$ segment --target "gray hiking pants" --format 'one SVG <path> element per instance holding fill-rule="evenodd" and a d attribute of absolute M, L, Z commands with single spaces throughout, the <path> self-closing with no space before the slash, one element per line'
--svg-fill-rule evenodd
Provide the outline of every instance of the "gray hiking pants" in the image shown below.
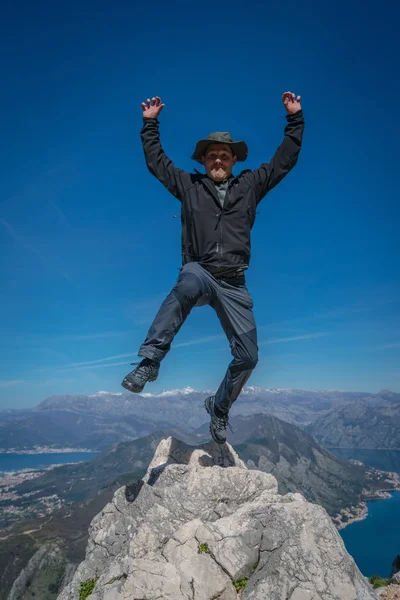
<path fill-rule="evenodd" d="M 138 355 L 160 362 L 170 350 L 171 343 L 193 307 L 209 304 L 215 310 L 229 342 L 233 358 L 215 395 L 215 406 L 221 413 L 226 414 L 249 378 L 258 361 L 257 334 L 253 311 L 253 301 L 245 285 L 236 286 L 225 281 L 217 279 L 197 263 L 191 262 L 183 266 L 175 286 L 163 302 L 148 332 L 145 342 L 141 345 Z"/>

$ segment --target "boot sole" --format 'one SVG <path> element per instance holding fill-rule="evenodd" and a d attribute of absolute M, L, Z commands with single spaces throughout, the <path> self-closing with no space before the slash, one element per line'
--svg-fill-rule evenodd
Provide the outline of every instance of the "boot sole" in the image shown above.
<path fill-rule="evenodd" d="M 126 378 L 125 377 L 121 384 L 124 388 L 133 393 L 140 393 L 144 388 L 146 384 L 147 383 L 156 381 L 158 377 L 158 372 L 155 377 L 151 377 L 143 384 L 138 384 L 136 385 L 133 383 L 128 379 L 129 375 L 128 374 Z"/>
<path fill-rule="evenodd" d="M 123 380 L 121 384 L 125 389 L 133 393 L 139 393 L 144 389 L 144 385 L 142 386 L 136 386 L 128 381 Z"/>

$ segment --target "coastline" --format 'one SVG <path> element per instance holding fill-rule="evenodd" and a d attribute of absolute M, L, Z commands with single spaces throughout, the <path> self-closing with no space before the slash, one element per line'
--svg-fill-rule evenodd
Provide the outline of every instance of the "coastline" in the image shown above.
<path fill-rule="evenodd" d="M 338 531 L 355 522 L 364 520 L 368 515 L 368 509 L 367 502 L 391 498 L 393 492 L 400 491 L 400 481 L 398 472 L 384 471 L 368 466 L 356 459 L 348 459 L 354 465 L 365 467 L 367 476 L 372 480 L 372 475 L 379 476 L 379 484 L 375 478 L 375 484 L 383 486 L 378 489 L 363 489 L 360 501 L 358 504 L 341 508 L 339 512 L 330 518 Z M 33 479 L 54 468 L 75 463 L 75 460 L 67 463 L 55 463 L 38 467 L 27 467 L 10 471 L 0 471 L 0 501 L 16 499 L 11 491 L 14 487 L 23 482 Z M 26 450 L 8 449 L 4 451 L 0 448 L 0 456 L 15 455 L 44 455 L 78 453 L 94 453 L 99 454 L 100 450 L 92 450 L 84 448 L 57 448 L 46 446 L 36 446 Z"/>
<path fill-rule="evenodd" d="M 38 454 L 68 453 L 81 452 L 102 452 L 98 449 L 78 448 L 65 447 L 59 448 L 48 446 L 35 446 L 27 449 L 9 448 L 0 448 L 0 455 L 13 454 L 19 455 Z M 400 448 L 364 448 L 342 447 L 331 447 L 325 446 L 328 451 L 337 449 L 340 450 L 377 450 L 396 451 L 400 451 Z M 351 462 L 362 464 L 361 462 L 356 459 L 347 459 Z"/>
<path fill-rule="evenodd" d="M 392 493 L 396 491 L 400 491 L 400 481 L 399 474 L 394 471 L 385 471 L 371 467 L 359 460 L 355 459 L 349 459 L 349 462 L 360 467 L 365 467 L 365 472 L 367 477 L 376 483 L 379 481 L 380 489 L 368 489 L 364 488 L 362 491 L 362 501 L 355 506 L 342 508 L 339 513 L 332 517 L 332 520 L 339 531 L 352 523 L 365 519 L 368 515 L 368 511 L 367 502 L 387 499 L 392 497 Z"/>
<path fill-rule="evenodd" d="M 377 450 L 396 451 L 400 451 L 400 448 L 396 447 L 393 448 L 389 447 L 363 447 L 343 446 L 323 446 L 328 450 L 336 450 L 334 449 L 341 450 L 362 450 L 360 451 L 369 450 L 373 450 L 373 451 Z"/>
<path fill-rule="evenodd" d="M 368 508 L 365 500 L 355 507 L 341 509 L 340 513 L 339 513 L 332 518 L 332 520 L 337 529 L 340 530 L 355 522 L 363 520 L 368 516 Z M 345 521 L 342 520 L 344 517 Z"/>
<path fill-rule="evenodd" d="M 387 489 L 378 490 L 373 494 L 369 494 L 367 498 L 356 506 L 342 509 L 339 513 L 332 518 L 332 520 L 337 529 L 340 530 L 355 522 L 364 520 L 368 515 L 368 509 L 367 502 L 369 502 L 388 499 L 392 497 L 392 493 L 397 491 L 400 492 L 400 483 L 398 487 Z M 345 521 L 342 521 L 344 517 Z"/>
<path fill-rule="evenodd" d="M 0 455 L 6 455 L 10 454 L 21 455 L 49 454 L 74 453 L 97 452 L 101 452 L 98 450 L 83 448 L 56 448 L 44 446 L 42 447 L 36 446 L 29 449 L 8 449 L 0 448 Z"/>

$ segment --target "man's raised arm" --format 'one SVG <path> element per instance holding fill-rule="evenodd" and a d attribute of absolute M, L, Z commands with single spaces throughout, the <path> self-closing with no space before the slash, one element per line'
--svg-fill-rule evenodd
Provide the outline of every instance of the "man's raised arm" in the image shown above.
<path fill-rule="evenodd" d="M 160 97 L 157 96 L 142 103 L 144 125 L 141 131 L 141 137 L 147 166 L 150 172 L 176 197 L 181 200 L 185 189 L 190 183 L 190 174 L 182 170 L 175 167 L 173 163 L 164 152 L 160 142 L 159 125 L 158 117 L 165 105 L 162 102 Z"/>
<path fill-rule="evenodd" d="M 304 127 L 304 121 L 302 109 L 300 103 L 301 96 L 296 96 L 291 92 L 285 92 L 282 96 L 283 103 L 288 113 L 286 117 L 288 122 L 284 131 L 285 136 L 283 141 L 276 151 L 270 162 L 262 164 L 259 169 L 252 171 L 251 176 L 252 182 L 256 189 L 257 197 L 257 203 L 275 186 L 280 182 L 295 165 L 297 161 L 301 146 Z"/>

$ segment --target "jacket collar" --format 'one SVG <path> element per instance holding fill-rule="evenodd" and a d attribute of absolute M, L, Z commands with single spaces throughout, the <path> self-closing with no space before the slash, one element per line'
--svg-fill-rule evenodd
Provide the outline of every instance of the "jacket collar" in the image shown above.
<path fill-rule="evenodd" d="M 204 181 L 207 181 L 211 183 L 211 184 L 215 184 L 215 182 L 205 173 L 203 173 L 199 171 L 196 169 L 194 169 L 195 173 L 199 175 L 204 183 Z M 233 182 L 234 180 L 238 180 L 238 177 L 232 174 L 228 177 L 229 187 Z"/>
<path fill-rule="evenodd" d="M 194 170 L 200 177 L 202 184 L 204 184 L 210 192 L 219 208 L 221 206 L 220 203 L 218 193 L 215 185 L 212 179 L 207 176 L 209 175 L 199 172 L 196 168 Z M 235 180 L 239 179 L 232 174 L 228 179 L 229 182 L 228 187 L 228 191 Z"/>

